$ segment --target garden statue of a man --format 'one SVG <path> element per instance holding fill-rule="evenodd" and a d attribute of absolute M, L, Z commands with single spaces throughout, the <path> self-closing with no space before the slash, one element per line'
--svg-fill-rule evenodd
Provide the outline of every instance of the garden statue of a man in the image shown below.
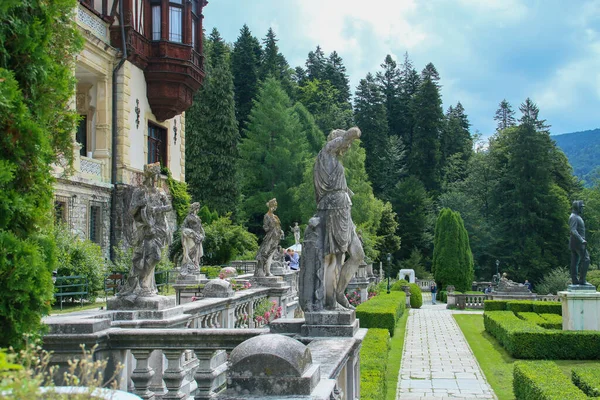
<path fill-rule="evenodd" d="M 587 285 L 586 276 L 590 263 L 590 259 L 589 254 L 586 248 L 587 242 L 585 238 L 585 225 L 582 216 L 584 207 L 584 203 L 580 200 L 577 200 L 572 203 L 572 212 L 569 218 L 570 235 L 569 248 L 571 251 L 571 260 L 570 267 L 572 282 L 573 285 Z"/>
<path fill-rule="evenodd" d="M 280 219 L 273 213 L 277 208 L 277 202 L 275 198 L 273 198 L 266 203 L 268 210 L 263 219 L 263 228 L 265 231 L 265 235 L 259 249 L 256 257 L 257 263 L 254 276 L 257 277 L 272 276 L 270 271 L 273 255 L 278 249 L 280 240 L 284 238 L 284 233 L 281 227 Z"/>
<path fill-rule="evenodd" d="M 296 245 L 300 244 L 300 226 L 299 228 L 297 221 L 294 226 L 295 227 L 290 227 L 293 233 L 295 244 Z"/>
<path fill-rule="evenodd" d="M 365 256 L 362 245 L 351 216 L 351 197 L 353 193 L 347 186 L 344 169 L 340 159 L 350 147 L 353 141 L 361 136 L 360 130 L 356 127 L 346 130 L 335 130 L 330 133 L 325 145 L 318 155 L 314 167 L 314 183 L 317 206 L 317 214 L 323 242 L 324 268 L 324 305 L 326 309 L 333 310 L 341 306 L 348 309 L 352 308 L 345 296 L 344 292 L 349 282 L 357 271 Z M 350 256 L 347 260 L 346 253 Z"/>
<path fill-rule="evenodd" d="M 181 240 L 183 252 L 183 258 L 181 268 L 181 274 L 184 275 L 199 273 L 200 269 L 200 260 L 203 255 L 203 248 L 202 243 L 205 238 L 205 232 L 202 226 L 201 220 L 197 213 L 200 208 L 200 204 L 196 202 L 190 205 L 189 211 L 181 226 Z"/>
<path fill-rule="evenodd" d="M 133 304 L 138 297 L 149 297 L 154 296 L 158 293 L 154 277 L 155 268 L 161 258 L 162 249 L 171 239 L 170 232 L 165 213 L 173 209 L 166 194 L 156 186 L 160 172 L 160 163 L 144 165 L 144 178 L 143 185 L 134 190 L 129 210 L 134 222 L 134 235 L 132 265 L 126 282 L 123 289 L 116 295 Z"/>

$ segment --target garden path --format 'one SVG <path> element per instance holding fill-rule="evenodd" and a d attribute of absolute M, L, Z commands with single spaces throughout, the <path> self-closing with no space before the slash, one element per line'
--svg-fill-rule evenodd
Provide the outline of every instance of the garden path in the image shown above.
<path fill-rule="evenodd" d="M 446 304 L 431 305 L 431 298 L 429 293 L 423 293 L 424 304 L 421 309 L 410 309 L 407 324 L 406 333 L 397 390 L 397 399 L 405 400 L 450 399 L 497 399 L 485 378 L 461 330 L 452 316 L 453 311 L 445 308 Z"/>

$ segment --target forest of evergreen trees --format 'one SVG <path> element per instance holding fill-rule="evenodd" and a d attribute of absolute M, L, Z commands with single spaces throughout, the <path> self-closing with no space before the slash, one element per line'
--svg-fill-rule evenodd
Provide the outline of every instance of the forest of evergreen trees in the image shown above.
<path fill-rule="evenodd" d="M 513 280 L 539 281 L 547 271 L 568 265 L 567 237 L 570 202 L 576 198 L 600 199 L 598 188 L 584 189 L 573 176 L 571 166 L 549 135 L 549 126 L 539 116 L 539 108 L 528 98 L 519 107 L 520 115 L 503 99 L 494 118 L 499 126 L 486 147 L 471 130 L 467 112 L 460 102 L 443 109 L 441 76 L 431 62 L 419 71 L 406 53 L 399 65 L 390 54 L 384 58 L 379 69 L 361 78 L 353 97 L 343 60 L 333 48 L 329 56 L 320 46 L 308 53 L 304 66 L 291 67 L 279 50 L 277 36 L 271 28 L 261 41 L 244 24 L 234 44 L 225 43 L 215 28 L 206 39 L 205 52 L 206 79 L 186 117 L 186 176 L 193 199 L 247 227 L 253 234 L 262 235 L 262 220 L 268 199 L 276 197 L 279 203 L 278 214 L 287 233 L 295 221 L 303 227 L 316 210 L 311 172 L 314 160 L 331 129 L 358 126 L 362 131 L 361 142 L 355 144 L 344 160 L 349 187 L 353 190 L 353 215 L 370 261 L 379 261 L 379 256 L 392 252 L 395 272 L 401 267 L 414 268 L 421 274 L 430 269 L 433 252 L 433 228 L 439 212 L 444 207 L 460 213 L 469 236 L 475 268 L 475 278 L 490 279 L 497 259 Z M 596 228 L 591 222 L 590 245 L 595 241 Z"/>

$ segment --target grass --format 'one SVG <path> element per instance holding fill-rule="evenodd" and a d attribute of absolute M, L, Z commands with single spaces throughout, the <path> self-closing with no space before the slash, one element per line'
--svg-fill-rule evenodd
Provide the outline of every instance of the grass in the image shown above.
<path fill-rule="evenodd" d="M 454 317 L 466 338 L 468 343 L 479 363 L 487 380 L 496 394 L 499 400 L 508 400 L 515 399 L 513 392 L 513 364 L 516 359 L 512 358 L 498 342 L 484 330 L 483 315 L 471 314 L 455 314 Z M 555 360 L 554 362 L 558 365 L 566 376 L 571 377 L 571 369 L 574 367 L 589 364 L 599 365 L 597 360 Z"/>
<path fill-rule="evenodd" d="M 98 309 L 102 307 L 106 308 L 106 302 L 93 302 L 95 303 L 84 302 L 82 307 L 79 302 L 67 303 L 63 302 L 63 310 L 60 309 L 60 304 L 57 303 L 53 305 L 50 315 L 54 315 L 65 314 L 73 312 L 88 310 Z"/>
<path fill-rule="evenodd" d="M 409 310 L 405 310 L 404 314 L 398 321 L 395 327 L 394 334 L 390 342 L 390 350 L 388 354 L 388 358 L 386 376 L 386 388 L 387 386 L 386 400 L 396 400 L 396 391 L 402 355 L 405 336 L 406 323 L 408 318 Z"/>

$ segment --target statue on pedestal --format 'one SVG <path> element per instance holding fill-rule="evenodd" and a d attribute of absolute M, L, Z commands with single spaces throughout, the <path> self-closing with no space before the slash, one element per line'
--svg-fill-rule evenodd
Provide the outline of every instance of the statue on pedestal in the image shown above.
<path fill-rule="evenodd" d="M 201 220 L 197 213 L 200 208 L 200 204 L 196 202 L 190 205 L 189 212 L 182 224 L 181 229 L 181 239 L 183 251 L 183 258 L 181 268 L 181 275 L 196 274 L 200 272 L 200 260 L 203 255 L 203 248 L 202 243 L 205 238 L 205 232 L 202 226 Z"/>
<path fill-rule="evenodd" d="M 297 222 L 296 222 L 294 226 L 295 227 L 290 227 L 290 228 L 293 233 L 295 244 L 296 245 L 300 244 L 300 233 L 301 235 L 300 228 Z"/>
<path fill-rule="evenodd" d="M 156 186 L 160 172 L 160 163 L 144 165 L 144 177 L 143 186 L 136 188 L 132 196 L 129 212 L 134 222 L 134 234 L 132 266 L 123 289 L 116 295 L 133 304 L 138 297 L 153 297 L 158 293 L 154 277 L 155 268 L 161 258 L 162 249 L 170 242 L 171 236 L 165 213 L 173 209 L 166 194 Z"/>
<path fill-rule="evenodd" d="M 273 198 L 266 203 L 269 210 L 265 215 L 263 221 L 263 228 L 266 233 L 256 256 L 257 264 L 254 275 L 256 277 L 273 276 L 270 271 L 273 255 L 278 249 L 280 240 L 284 238 L 284 233 L 281 227 L 280 219 L 273 213 L 277 208 L 277 202 L 275 198 Z"/>
<path fill-rule="evenodd" d="M 346 287 L 364 260 L 364 251 L 351 216 L 351 197 L 353 193 L 347 186 L 344 169 L 340 159 L 350 147 L 353 141 L 361 136 L 360 130 L 355 127 L 348 130 L 335 130 L 331 132 L 325 145 L 318 155 L 314 168 L 314 183 L 317 206 L 317 218 L 312 218 L 305 234 L 305 243 L 310 239 L 317 254 L 322 253 L 322 262 L 317 262 L 312 266 L 304 264 L 304 268 L 311 268 L 317 271 L 303 271 L 302 276 L 304 289 L 301 289 L 303 293 L 307 292 L 306 286 L 314 286 L 314 298 L 323 297 L 323 305 L 311 306 L 310 301 L 304 300 L 305 306 L 316 312 L 320 306 L 330 311 L 341 308 L 352 309 L 344 294 Z M 306 255 L 307 249 L 303 249 L 303 259 Z M 310 282 L 311 276 L 317 276 L 317 278 Z"/>
<path fill-rule="evenodd" d="M 572 212 L 569 218 L 570 235 L 569 248 L 571 251 L 571 260 L 570 267 L 572 282 L 573 285 L 587 285 L 586 276 L 590 263 L 590 259 L 589 254 L 586 248 L 587 242 L 585 238 L 585 225 L 582 216 L 584 207 L 584 203 L 580 200 L 577 200 L 572 203 Z"/>

